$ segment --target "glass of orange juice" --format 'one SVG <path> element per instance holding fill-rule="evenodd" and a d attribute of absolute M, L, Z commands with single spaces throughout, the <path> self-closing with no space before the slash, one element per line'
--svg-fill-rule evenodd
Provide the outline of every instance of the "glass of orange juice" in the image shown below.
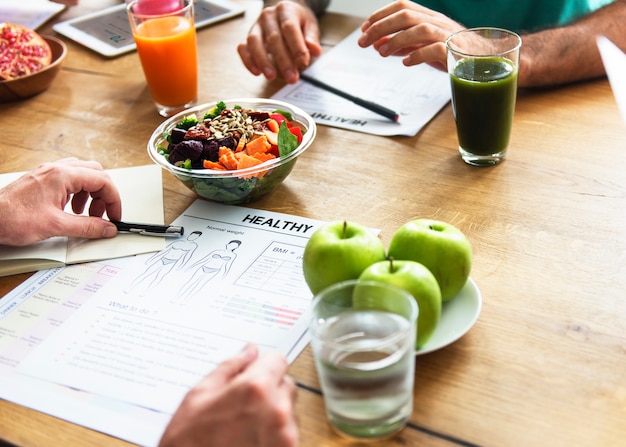
<path fill-rule="evenodd" d="M 171 116 L 195 104 L 197 100 L 198 80 L 198 68 L 196 34 L 194 23 L 193 0 L 132 0 L 127 7 L 131 27 L 146 80 L 159 114 L 165 117 Z"/>

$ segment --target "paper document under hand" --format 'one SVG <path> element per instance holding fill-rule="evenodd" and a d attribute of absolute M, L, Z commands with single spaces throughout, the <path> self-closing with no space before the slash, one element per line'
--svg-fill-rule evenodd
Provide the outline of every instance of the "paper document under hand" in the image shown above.
<path fill-rule="evenodd" d="M 305 281 L 302 270 L 302 255 L 309 237 L 323 222 L 298 216 L 216 203 L 198 199 L 174 223 L 188 230 L 183 238 L 171 240 L 161 252 L 39 271 L 0 301 L 0 397 L 143 446 L 156 446 L 171 416 L 188 390 L 225 359 L 235 355 L 249 342 L 254 342 L 262 352 L 278 351 L 292 363 L 308 343 L 307 331 L 312 294 Z"/>
<path fill-rule="evenodd" d="M 372 47 L 364 48 L 359 47 L 357 41 L 362 31 L 357 29 L 341 42 L 322 56 L 303 72 L 309 76 L 353 96 L 381 105 L 398 113 L 399 118 L 398 122 L 393 122 L 348 100 L 301 80 L 295 84 L 285 86 L 272 97 L 298 106 L 311 115 L 317 124 L 330 126 L 372 134 L 386 136 L 399 135 L 412 136 L 418 133 L 449 101 L 451 96 L 449 75 L 425 64 L 409 67 L 403 66 L 401 57 L 382 57 Z"/>
<path fill-rule="evenodd" d="M 596 39 L 600 51 L 604 66 L 624 122 L 626 123 L 626 55 L 618 47 L 605 37 L 601 36 Z"/>

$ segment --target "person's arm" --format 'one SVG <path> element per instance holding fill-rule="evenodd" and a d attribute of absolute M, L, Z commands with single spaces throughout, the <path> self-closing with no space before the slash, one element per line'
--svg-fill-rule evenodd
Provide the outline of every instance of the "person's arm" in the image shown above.
<path fill-rule="evenodd" d="M 187 394 L 172 418 L 160 440 L 159 447 L 296 447 L 298 443 L 298 430 L 294 410 L 296 395 L 296 388 L 294 382 L 286 373 L 288 365 L 284 357 L 276 353 L 269 353 L 259 358 L 257 346 L 249 344 L 236 356 L 222 363 Z"/>
<path fill-rule="evenodd" d="M 41 165 L 0 190 L 0 244 L 4 245 L 23 246 L 55 236 L 72 236 L 92 239 L 115 236 L 117 232 L 115 225 L 102 218 L 105 211 L 110 219 L 121 220 L 122 209 L 119 193 L 108 174 L 103 170 L 101 165 L 94 161 L 82 161 L 71 158 Z M 88 216 L 71 214 L 64 211 L 66 204 L 71 200 L 73 213 L 82 213 L 90 199 Z"/>
<path fill-rule="evenodd" d="M 596 44 L 596 36 L 605 35 L 622 49 L 626 49 L 626 33 L 622 32 L 626 21 L 626 0 L 618 0 L 567 26 L 553 28 L 534 33 L 523 34 L 518 85 L 522 87 L 550 86 L 588 79 L 604 75 L 605 71 Z M 428 9 L 407 0 L 397 0 L 375 12 L 363 24 L 359 43 L 363 48 L 372 45 L 383 56 L 402 55 L 404 65 L 410 66 L 422 63 L 427 63 L 445 71 L 447 63 L 445 41 L 453 33 L 462 29 L 462 25 L 444 15 Z"/>
<path fill-rule="evenodd" d="M 326 10 L 330 3 L 330 0 L 289 0 L 296 3 L 298 3 L 307 7 L 313 11 L 318 16 L 323 14 Z M 284 0 L 264 0 L 264 7 L 273 6 L 279 3 Z"/>
<path fill-rule="evenodd" d="M 626 0 L 617 0 L 570 25 L 546 30 L 540 32 L 522 35 L 522 46 L 519 79 L 519 87 L 527 87 L 548 86 L 589 79 L 606 75 L 596 43 L 596 36 L 604 35 L 622 49 L 626 49 L 626 34 L 624 30 L 626 23 Z"/>
<path fill-rule="evenodd" d="M 245 41 L 238 45 L 237 49 L 243 63 L 250 72 L 255 75 L 263 75 L 269 80 L 273 80 L 280 74 L 287 83 L 294 83 L 298 81 L 300 71 L 309 66 L 313 59 L 321 55 L 320 34 L 317 15 L 322 14 L 328 5 L 329 0 L 265 0 L 263 9 L 256 22 L 251 29 Z"/>

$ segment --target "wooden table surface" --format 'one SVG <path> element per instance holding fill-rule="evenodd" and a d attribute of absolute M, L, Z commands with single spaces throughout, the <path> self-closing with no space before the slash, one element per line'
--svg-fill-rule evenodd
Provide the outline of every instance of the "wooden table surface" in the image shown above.
<path fill-rule="evenodd" d="M 626 438 L 626 132 L 608 82 L 604 79 L 550 90 L 520 92 L 508 160 L 494 168 L 478 168 L 465 165 L 458 156 L 453 116 L 449 104 L 415 137 L 378 137 L 319 125 L 317 141 L 302 157 L 284 184 L 273 194 L 249 206 L 324 220 L 349 219 L 379 229 L 386 245 L 393 231 L 406 221 L 423 216 L 450 222 L 464 231 L 475 249 L 472 276 L 483 294 L 483 310 L 476 324 L 463 338 L 443 349 L 417 358 L 413 413 L 408 428 L 379 446 L 622 446 Z M 149 135 L 162 120 L 155 112 L 136 53 L 108 60 L 68 40 L 69 53 L 60 74 L 49 90 L 29 100 L 1 105 L 0 173 L 27 170 L 42 162 L 69 156 L 99 160 L 108 169 L 151 163 L 144 148 Z M 235 45 L 244 38 L 260 9 L 260 1 L 238 0 L 248 8 L 244 16 L 199 31 L 200 63 L 200 102 L 247 96 L 269 97 L 282 86 L 281 80 L 269 83 L 246 72 L 236 53 Z M 5 401 L 0 401 L 0 437 L 19 446 L 122 446 L 128 443 Z M 335 434 L 327 423 L 311 354 L 308 346 L 289 370 L 300 386 L 297 406 L 302 446 L 319 447 L 358 445 Z M 163 173 L 166 222 L 172 222 L 196 197 L 168 173 Z M 323 41 L 328 49 L 361 23 L 358 18 L 328 14 L 323 20 Z M 110 0 L 86 1 L 55 18 L 60 21 L 115 2 Z M 0 279 L 0 297 L 27 278 L 26 274 Z M 47 24 L 41 32 L 53 33 Z"/>

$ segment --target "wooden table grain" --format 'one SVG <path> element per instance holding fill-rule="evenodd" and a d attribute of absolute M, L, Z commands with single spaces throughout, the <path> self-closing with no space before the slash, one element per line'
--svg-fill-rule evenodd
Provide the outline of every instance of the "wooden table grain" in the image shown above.
<path fill-rule="evenodd" d="M 401 446 L 622 446 L 626 435 L 626 131 L 607 80 L 602 79 L 548 90 L 520 91 L 508 160 L 496 167 L 478 168 L 465 165 L 458 156 L 452 108 L 448 105 L 415 137 L 380 137 L 320 126 L 315 143 L 302 157 L 285 183 L 269 196 L 249 206 L 324 220 L 349 219 L 380 229 L 385 244 L 402 223 L 422 216 L 451 222 L 467 234 L 474 249 L 472 276 L 483 295 L 482 314 L 470 332 L 448 347 L 417 358 L 413 412 L 409 426 L 392 439 L 370 445 Z M 151 163 L 144 147 L 151 132 L 161 121 L 151 102 L 136 53 L 108 60 L 66 39 L 70 50 L 59 76 L 49 90 L 29 100 L 1 105 L 0 172 L 25 171 L 40 163 L 70 156 L 97 160 L 108 169 Z M 200 103 L 235 97 L 269 97 L 283 85 L 280 80 L 269 82 L 247 73 L 234 50 L 257 16 L 261 1 L 238 0 L 248 8 L 244 16 L 200 30 Z M 122 446 L 131 444 L 6 401 L 0 401 L 0 438 L 19 446 Z M 302 447 L 358 446 L 335 433 L 328 425 L 310 351 L 308 347 L 289 369 L 299 386 L 297 409 Z M 166 222 L 172 222 L 196 197 L 168 173 L 163 173 Z M 329 14 L 322 21 L 324 48 L 334 45 L 361 23 L 359 18 Z M 115 2 L 109 0 L 85 1 L 54 19 L 63 20 Z M 28 274 L 0 278 L 2 296 L 27 278 Z M 42 32 L 53 33 L 49 23 Z"/>

